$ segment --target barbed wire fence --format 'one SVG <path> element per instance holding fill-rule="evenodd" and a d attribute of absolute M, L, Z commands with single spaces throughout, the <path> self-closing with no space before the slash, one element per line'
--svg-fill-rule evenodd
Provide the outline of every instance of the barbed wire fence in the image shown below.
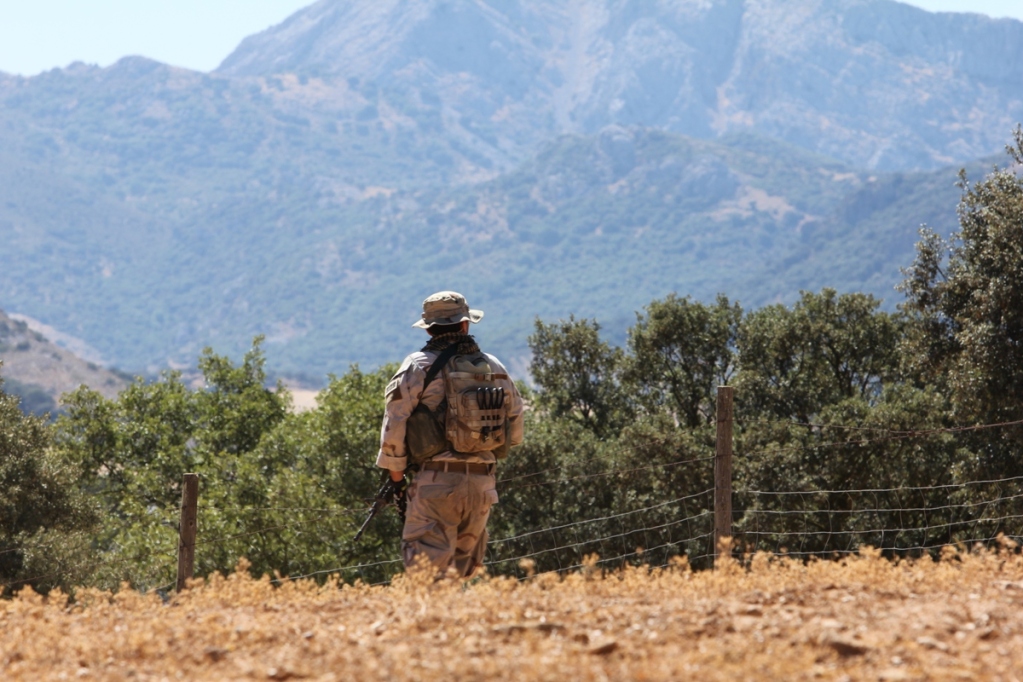
<path fill-rule="evenodd" d="M 713 461 L 715 487 L 653 503 L 579 519 L 551 518 L 549 524 L 490 539 L 486 567 L 491 574 L 520 575 L 535 568 L 564 574 L 595 565 L 613 567 L 627 563 L 666 567 L 674 557 L 683 556 L 694 566 L 710 566 L 719 555 L 721 538 L 729 538 L 736 553 L 764 551 L 798 557 L 835 557 L 858 552 L 861 546 L 870 545 L 896 555 L 919 555 L 954 543 L 967 548 L 978 543 L 989 544 L 1001 537 L 1020 539 L 1023 534 L 1023 476 L 998 480 L 884 488 L 780 490 L 732 489 L 732 459 L 751 460 L 785 452 L 865 447 L 941 435 L 955 435 L 986 428 L 1004 428 L 1023 425 L 1023 421 L 941 428 L 895 429 L 857 425 L 805 423 L 788 420 L 776 422 L 825 434 L 835 430 L 866 436 L 732 455 L 732 424 L 744 422 L 732 418 L 731 390 L 724 386 L 718 391 L 717 446 L 715 455 L 565 476 L 568 467 L 550 467 L 497 480 L 501 494 L 553 486 L 569 486 L 599 478 L 686 466 L 707 466 Z M 393 558 L 339 566 L 279 579 L 275 583 L 335 575 L 344 580 L 365 577 L 370 570 L 399 572 L 402 560 Z M 324 513 L 357 514 L 365 509 L 317 509 Z M 957 501 L 958 494 L 976 490 L 980 495 Z"/>
<path fill-rule="evenodd" d="M 855 425 L 805 423 L 779 420 L 773 424 L 807 429 L 821 435 L 833 430 L 865 435 L 851 440 L 825 440 L 768 450 L 733 453 L 733 425 L 770 421 L 733 419 L 731 388 L 718 388 L 716 451 L 714 455 L 598 472 L 566 475 L 568 467 L 554 467 L 497 480 L 499 494 L 556 486 L 569 486 L 603 477 L 617 477 L 624 482 L 630 474 L 686 467 L 705 472 L 702 480 L 713 480 L 713 486 L 658 501 L 649 491 L 634 491 L 632 507 L 581 519 L 559 519 L 556 515 L 539 527 L 521 529 L 489 540 L 486 568 L 489 573 L 521 576 L 539 571 L 572 572 L 584 567 L 616 568 L 625 564 L 664 567 L 683 555 L 693 567 L 711 567 L 720 554 L 722 538 L 731 538 L 731 551 L 740 556 L 762 551 L 800 558 L 833 558 L 855 553 L 867 544 L 894 556 L 919 556 L 951 544 L 966 547 L 1003 540 L 1023 541 L 1023 476 L 998 479 L 852 489 L 807 486 L 804 490 L 733 489 L 733 460 L 741 465 L 772 454 L 797 453 L 812 449 L 832 452 L 936 436 L 1021 426 L 1023 421 L 957 427 L 908 430 Z M 355 525 L 367 508 L 252 507 L 245 510 L 288 515 L 278 524 L 203 538 L 187 532 L 198 527 L 197 496 L 189 498 L 189 485 L 183 485 L 178 561 L 177 589 L 183 589 L 191 575 L 196 548 L 244 537 L 317 525 L 326 516 L 345 516 Z M 334 576 L 341 580 L 383 585 L 403 567 L 400 559 L 394 557 L 276 577 L 273 582 Z"/>
<path fill-rule="evenodd" d="M 733 536 L 737 547 L 747 554 L 757 551 L 782 553 L 799 558 L 833 558 L 855 553 L 863 546 L 876 547 L 890 557 L 936 554 L 945 546 L 952 545 L 965 549 L 1006 541 L 1018 543 L 1023 537 L 1023 475 L 983 480 L 954 480 L 962 475 L 938 464 L 928 470 L 927 465 L 919 466 L 918 478 L 928 479 L 926 484 L 915 485 L 908 483 L 845 488 L 828 485 L 828 480 L 808 480 L 804 489 L 784 490 L 741 488 L 734 492 L 737 503 Z M 745 424 L 755 423 L 780 425 L 815 433 L 820 441 L 741 455 L 743 460 L 752 461 L 771 455 L 813 451 L 837 458 L 850 458 L 875 446 L 914 447 L 914 441 L 942 436 L 953 437 L 985 430 L 1006 430 L 1023 426 L 1023 420 L 949 427 L 911 428 L 886 428 L 873 426 L 745 419 Z M 827 435 L 836 431 L 853 434 L 849 440 L 838 440 Z"/>

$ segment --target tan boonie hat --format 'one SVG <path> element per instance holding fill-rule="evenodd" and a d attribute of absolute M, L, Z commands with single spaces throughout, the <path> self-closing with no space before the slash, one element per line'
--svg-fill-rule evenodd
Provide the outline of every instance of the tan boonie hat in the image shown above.
<path fill-rule="evenodd" d="M 478 323 L 484 316 L 483 311 L 469 309 L 465 297 L 459 293 L 451 291 L 443 291 L 431 295 L 423 301 L 423 308 L 422 319 L 415 322 L 412 326 L 425 329 L 435 325 L 442 325 L 455 324 L 468 320 L 473 323 Z"/>

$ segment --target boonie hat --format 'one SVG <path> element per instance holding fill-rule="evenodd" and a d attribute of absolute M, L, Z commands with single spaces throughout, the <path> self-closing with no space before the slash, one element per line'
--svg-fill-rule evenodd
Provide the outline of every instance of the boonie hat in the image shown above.
<path fill-rule="evenodd" d="M 442 325 L 455 324 L 468 320 L 473 323 L 478 323 L 484 316 L 483 311 L 470 309 L 464 296 L 454 291 L 443 291 L 431 295 L 424 300 L 422 318 L 411 325 L 418 328 L 426 329 L 434 325 Z"/>

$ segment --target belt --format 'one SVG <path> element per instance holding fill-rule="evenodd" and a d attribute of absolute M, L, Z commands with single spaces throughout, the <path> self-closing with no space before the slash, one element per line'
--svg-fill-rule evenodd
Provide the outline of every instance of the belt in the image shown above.
<path fill-rule="evenodd" d="M 446 461 L 429 461 L 422 465 L 422 470 L 430 470 L 471 474 L 491 474 L 494 470 L 494 464 L 456 462 Z"/>

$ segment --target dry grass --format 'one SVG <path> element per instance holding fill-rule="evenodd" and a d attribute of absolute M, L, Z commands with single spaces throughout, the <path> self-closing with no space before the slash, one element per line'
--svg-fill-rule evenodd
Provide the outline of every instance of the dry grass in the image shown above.
<path fill-rule="evenodd" d="M 997 553 L 947 554 L 942 561 L 888 562 L 870 551 L 840 562 L 801 563 L 756 556 L 745 569 L 733 564 L 717 571 L 693 573 L 683 564 L 661 571 L 631 569 L 604 576 L 592 570 L 569 576 L 541 575 L 525 582 L 487 578 L 466 588 L 402 576 L 390 587 L 343 586 L 296 582 L 276 588 L 243 572 L 198 583 L 168 603 L 127 590 L 115 595 L 83 591 L 73 606 L 58 594 L 46 600 L 30 592 L 0 604 L 0 676 L 6 680 L 75 679 L 142 680 L 312 679 L 317 680 L 569 680 L 902 679 L 1023 680 L 1023 557 L 1007 549 Z"/>

